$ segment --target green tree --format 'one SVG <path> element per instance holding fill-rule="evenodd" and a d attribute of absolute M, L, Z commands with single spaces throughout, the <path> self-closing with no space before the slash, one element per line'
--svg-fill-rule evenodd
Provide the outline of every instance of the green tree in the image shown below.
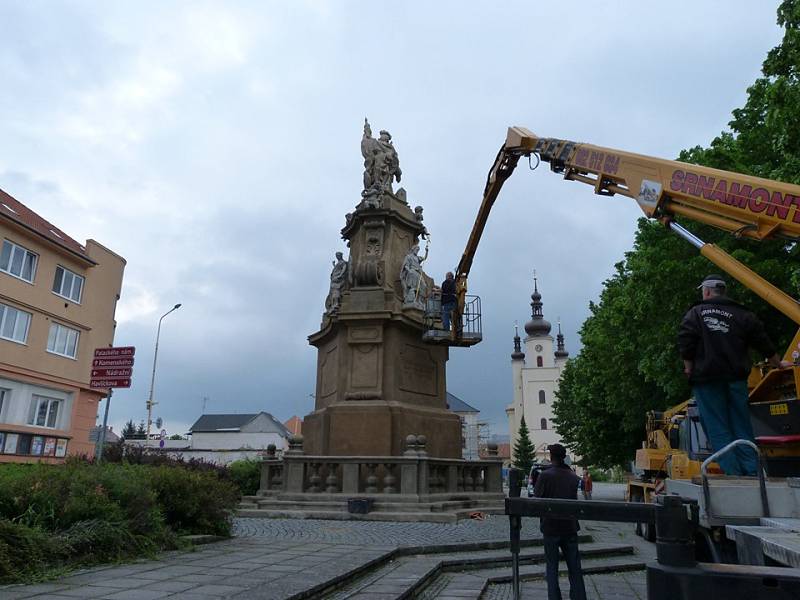
<path fill-rule="evenodd" d="M 136 436 L 140 438 L 145 438 L 147 433 L 146 428 L 145 422 L 143 420 L 137 425 L 136 432 Z"/>
<path fill-rule="evenodd" d="M 524 416 L 522 416 L 516 442 L 514 446 L 513 457 L 513 467 L 521 470 L 526 478 L 529 473 L 533 463 L 534 457 L 534 448 L 529 435 L 529 431 L 526 424 Z"/>
<path fill-rule="evenodd" d="M 720 270 L 698 254 L 695 249 L 657 223 L 640 219 L 633 248 L 616 266 L 614 275 L 604 283 L 599 302 L 590 304 L 590 315 L 580 329 L 582 348 L 577 356 L 566 364 L 554 408 L 556 425 L 563 440 L 588 463 L 607 466 L 629 462 L 644 438 L 645 413 L 652 409 L 662 409 L 687 399 L 689 392 L 675 344 L 678 325 L 686 309 L 698 299 L 696 287 L 704 275 Z M 800 60 L 800 0 L 785 0 L 778 9 L 778 22 L 786 29 L 781 45 L 770 51 L 762 69 L 763 75 L 749 89 L 745 107 L 734 110 L 729 132 L 722 132 L 706 149 L 700 146 L 681 152 L 679 160 L 800 184 Z M 760 242 L 739 239 L 713 228 L 686 221 L 682 223 L 705 241 L 715 243 L 778 287 L 794 295 L 800 280 L 797 268 L 786 268 L 800 259 L 800 245 L 778 241 Z M 770 337 L 784 349 L 797 327 L 750 291 L 729 278 L 731 296 L 753 310 L 763 320 Z"/>
<path fill-rule="evenodd" d="M 121 435 L 123 439 L 130 439 L 134 437 L 136 433 L 136 427 L 131 418 L 125 425 L 122 430 Z"/>

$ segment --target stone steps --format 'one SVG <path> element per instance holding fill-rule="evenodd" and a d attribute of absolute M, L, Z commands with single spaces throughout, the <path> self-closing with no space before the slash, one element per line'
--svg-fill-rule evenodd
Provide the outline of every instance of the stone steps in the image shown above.
<path fill-rule="evenodd" d="M 485 508 L 489 510 L 504 509 L 502 503 L 473 500 L 462 500 L 459 501 L 410 503 L 375 501 L 372 507 L 372 512 L 449 512 L 460 509 L 478 509 Z M 242 501 L 238 508 L 271 510 L 290 509 L 299 509 L 297 508 L 320 510 L 336 510 L 347 511 L 347 501 L 301 501 L 266 499 L 261 498 L 255 501 Z"/>
<path fill-rule="evenodd" d="M 479 599 L 489 585 L 501 585 L 511 580 L 511 557 L 507 543 L 496 543 L 490 548 L 480 548 L 481 544 L 452 545 L 427 549 L 403 548 L 392 554 L 389 559 L 367 571 L 337 585 L 335 589 L 316 591 L 323 600 L 343 600 L 347 599 L 368 600 L 412 598 L 432 599 L 442 596 Z M 600 573 L 644 569 L 644 563 L 633 556 L 633 547 L 622 544 L 589 543 L 581 544 L 584 573 Z M 520 553 L 521 574 L 525 580 L 545 577 L 544 552 L 540 540 L 530 540 Z"/>
<path fill-rule="evenodd" d="M 285 518 L 310 519 L 385 521 L 417 521 L 447 523 L 454 523 L 461 519 L 469 518 L 472 513 L 477 512 L 488 514 L 504 514 L 503 501 L 492 498 L 463 499 L 459 498 L 423 502 L 395 501 L 385 498 L 377 498 L 369 514 L 352 514 L 347 512 L 347 500 L 339 498 L 323 497 L 319 499 L 298 499 L 282 497 L 246 496 L 240 502 L 237 513 L 239 517 L 262 518 Z"/>
<path fill-rule="evenodd" d="M 378 521 L 419 522 L 446 523 L 455 523 L 462 519 L 469 518 L 469 514 L 474 510 L 450 512 L 371 512 L 367 514 L 352 514 L 342 510 L 299 510 L 279 509 L 275 510 L 257 509 L 240 509 L 236 512 L 238 517 L 253 518 L 275 518 L 308 519 Z"/>

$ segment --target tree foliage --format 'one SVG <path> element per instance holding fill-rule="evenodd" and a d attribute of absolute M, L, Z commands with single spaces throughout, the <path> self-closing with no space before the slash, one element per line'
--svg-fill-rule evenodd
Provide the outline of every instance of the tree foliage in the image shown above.
<path fill-rule="evenodd" d="M 664 228 L 662 224 L 640 219 L 633 248 L 616 267 L 614 275 L 606 281 L 598 303 L 590 303 L 590 315 L 580 330 L 583 350 L 565 366 L 554 409 L 558 431 L 567 445 L 591 464 L 607 466 L 629 462 L 644 438 L 645 415 L 648 410 L 666 408 L 687 399 L 689 392 L 675 344 L 677 329 L 683 314 L 698 297 L 696 287 L 705 274 L 720 271 L 691 246 Z M 733 111 L 730 130 L 719 134 L 706 149 L 700 146 L 681 152 L 678 160 L 800 184 L 800 67 L 800 0 L 784 0 L 778 10 L 778 23 L 786 29 L 782 44 L 770 51 L 763 65 L 763 75 L 748 90 L 746 105 Z M 756 242 L 740 239 L 713 228 L 686 221 L 681 223 L 707 242 L 715 243 L 785 292 L 796 295 L 800 279 L 797 268 L 800 246 L 782 241 Z M 768 332 L 779 348 L 785 348 L 797 328 L 792 322 L 728 276 L 731 297 L 751 308 L 764 322 Z"/>
<path fill-rule="evenodd" d="M 127 421 L 125 425 L 122 430 L 121 434 L 122 438 L 127 439 L 131 439 L 135 436 L 136 432 L 136 427 L 132 419 Z"/>
<path fill-rule="evenodd" d="M 534 458 L 534 448 L 530 438 L 529 432 L 523 415 L 521 419 L 520 426 L 518 431 L 517 440 L 514 446 L 513 457 L 513 467 L 519 469 L 527 476 L 532 466 Z"/>

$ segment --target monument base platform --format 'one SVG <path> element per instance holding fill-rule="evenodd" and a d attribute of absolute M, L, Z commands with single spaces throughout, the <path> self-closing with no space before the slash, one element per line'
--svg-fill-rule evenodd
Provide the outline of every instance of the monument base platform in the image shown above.
<path fill-rule="evenodd" d="M 503 460 L 493 457 L 478 461 L 432 458 L 427 455 L 424 438 L 408 435 L 403 456 L 331 456 L 307 455 L 302 452 L 302 439 L 292 438 L 289 449 L 283 458 L 267 458 L 262 464 L 260 489 L 257 496 L 245 497 L 237 514 L 246 517 L 305 518 L 453 522 L 476 513 L 502 514 L 504 509 L 501 470 Z M 496 446 L 490 446 L 489 451 L 496 454 Z"/>

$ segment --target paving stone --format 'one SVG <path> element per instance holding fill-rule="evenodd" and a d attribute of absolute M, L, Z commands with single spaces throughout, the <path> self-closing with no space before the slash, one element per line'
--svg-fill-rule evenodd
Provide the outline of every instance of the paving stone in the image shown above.
<path fill-rule="evenodd" d="M 202 573 L 195 573 L 193 574 L 189 574 L 178 576 L 174 578 L 175 581 L 190 582 L 196 582 L 199 586 L 199 584 L 210 583 L 217 581 L 219 577 Z"/>
<path fill-rule="evenodd" d="M 198 584 L 193 582 L 186 582 L 171 580 L 167 580 L 165 581 L 156 581 L 142 587 L 141 589 L 171 592 L 181 592 L 189 590 L 192 588 L 197 587 Z"/>
<path fill-rule="evenodd" d="M 0 599 L 4 599 L 14 600 L 18 598 L 24 598 L 47 593 L 52 594 L 68 587 L 65 583 L 39 583 L 15 588 L 0 586 Z"/>
<path fill-rule="evenodd" d="M 154 600 L 166 597 L 171 593 L 157 590 L 131 589 L 106 595 L 101 598 L 104 600 Z"/>
<path fill-rule="evenodd" d="M 144 586 L 152 582 L 154 578 L 134 577 L 123 577 L 119 578 L 111 578 L 93 582 L 90 586 L 104 588 L 129 589 Z"/>
<path fill-rule="evenodd" d="M 194 594 L 216 595 L 217 596 L 232 595 L 246 590 L 246 588 L 236 586 L 212 584 L 213 585 L 203 585 L 193 589 L 190 591 Z"/>
<path fill-rule="evenodd" d="M 96 586 L 83 585 L 68 588 L 58 591 L 59 595 L 67 596 L 73 598 L 80 598 L 85 599 L 98 598 L 113 592 L 109 588 L 105 588 Z"/>

